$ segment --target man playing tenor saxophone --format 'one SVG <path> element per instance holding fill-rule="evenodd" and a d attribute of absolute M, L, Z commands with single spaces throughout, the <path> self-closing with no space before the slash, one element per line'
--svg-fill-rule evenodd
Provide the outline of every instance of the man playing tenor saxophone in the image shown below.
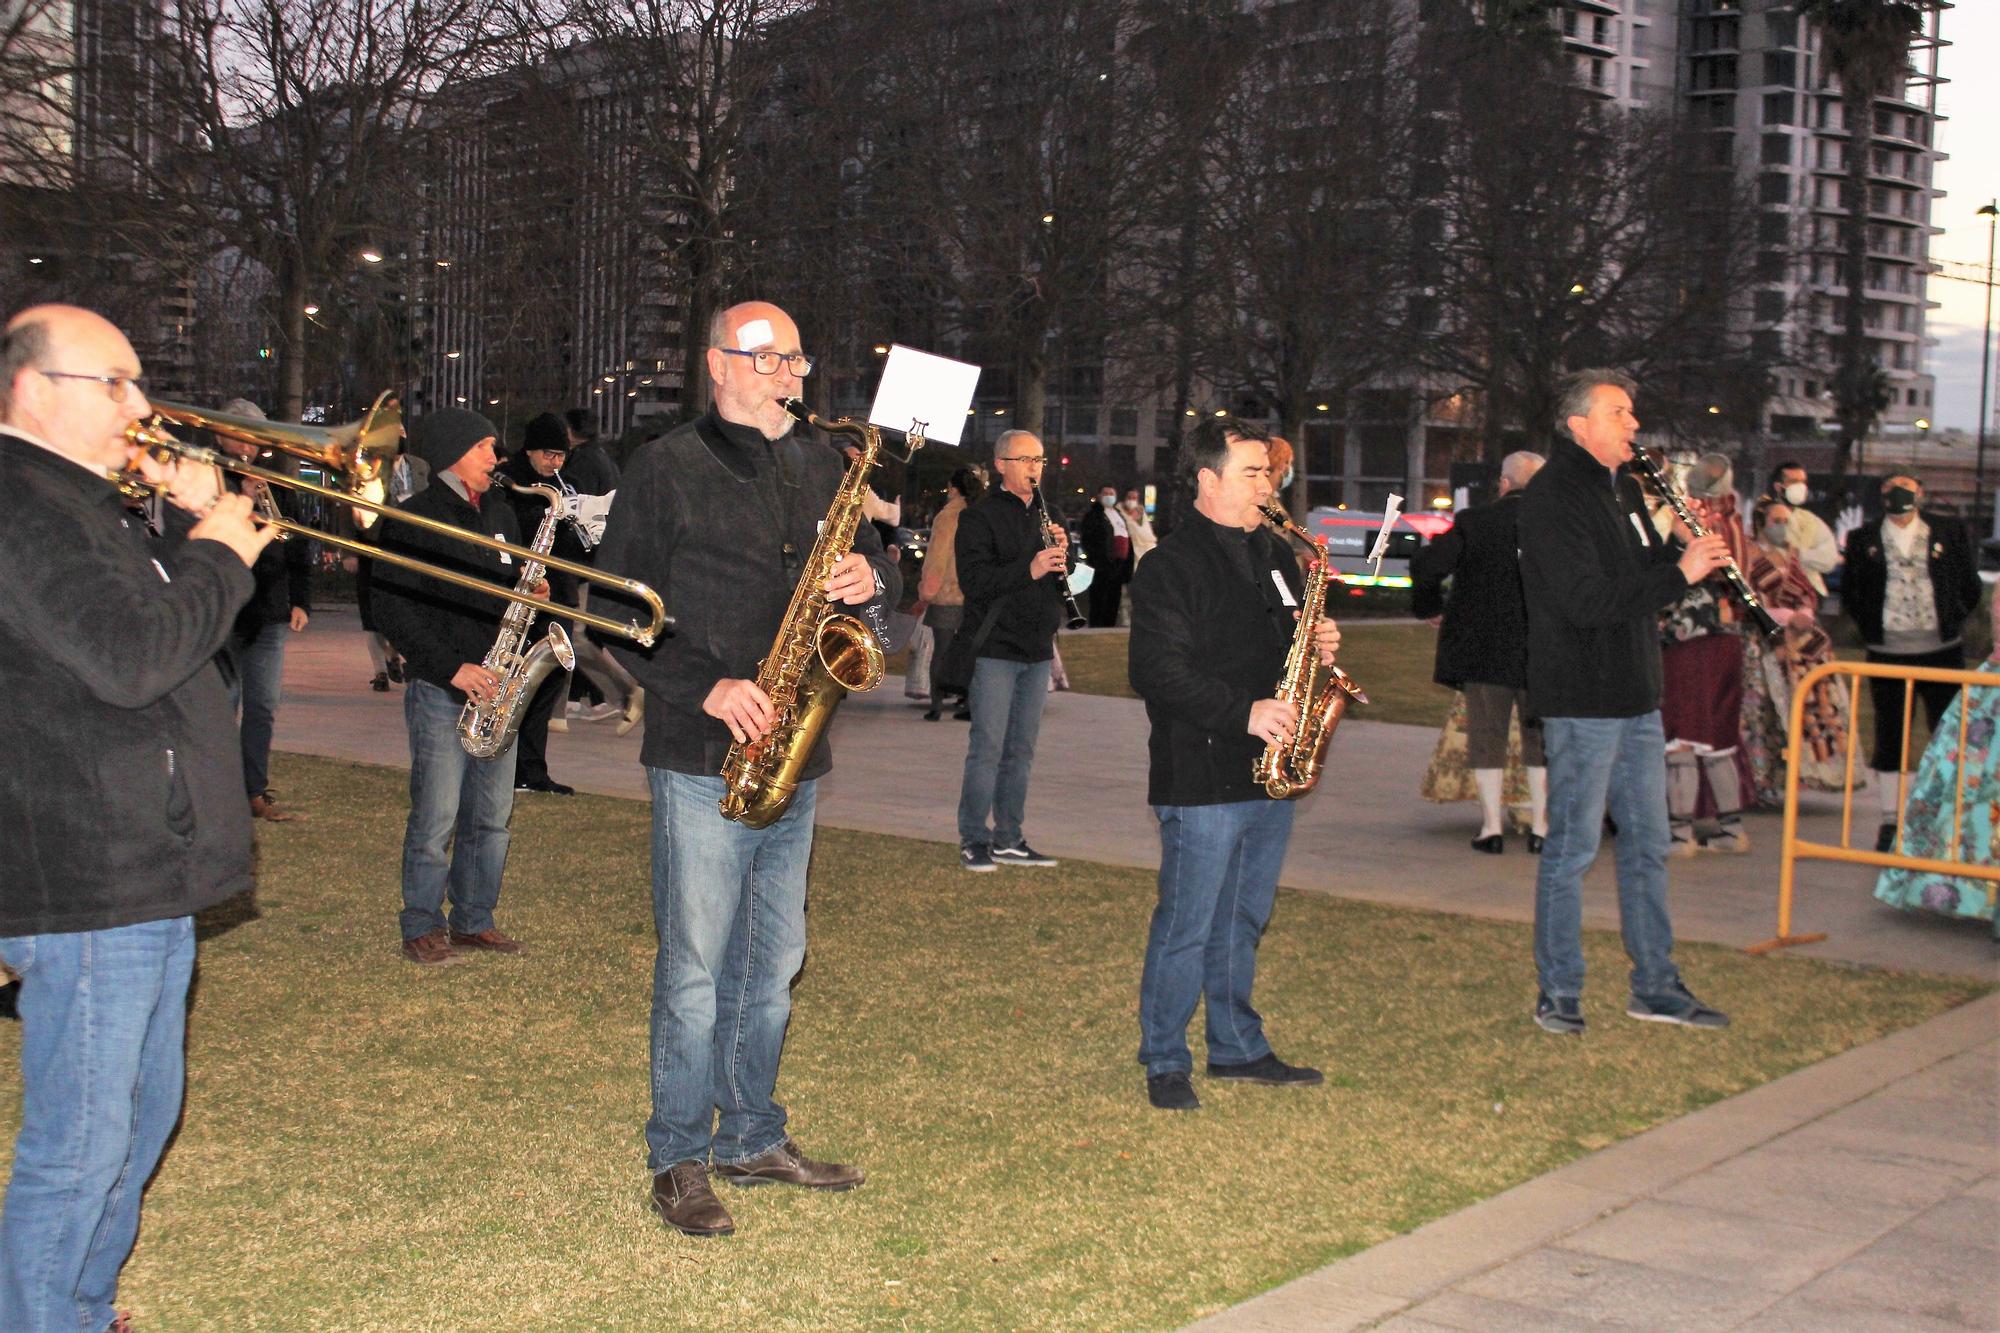
<path fill-rule="evenodd" d="M 375 619 L 406 658 L 408 677 L 404 708 L 411 752 L 410 807 L 403 850 L 401 932 L 405 958 L 422 965 L 459 962 L 462 949 L 516 954 L 522 945 L 495 927 L 494 916 L 509 845 L 517 742 L 490 758 L 473 758 L 462 748 L 457 728 L 466 700 L 492 701 L 501 683 L 483 664 L 500 628 L 506 603 L 430 577 L 383 564 L 375 571 L 372 595 Z M 482 415 L 462 408 L 441 408 L 424 416 L 414 425 L 414 451 L 430 466 L 430 484 L 401 505 L 404 510 L 519 545 L 522 539 L 511 506 L 489 495 L 496 462 L 496 428 Z M 381 545 L 512 588 L 519 572 L 511 557 L 400 523 L 382 523 Z"/>
<path fill-rule="evenodd" d="M 1275 696 L 1295 636 L 1302 586 L 1298 564 L 1259 510 L 1273 496 L 1264 431 L 1246 423 L 1210 418 L 1198 426 L 1180 452 L 1179 474 L 1193 504 L 1133 578 L 1129 672 L 1151 723 L 1148 799 L 1160 824 L 1162 859 L 1141 984 L 1139 1053 L 1152 1106 L 1169 1110 L 1198 1110 L 1186 1027 L 1206 994 L 1208 1076 L 1266 1085 L 1319 1084 L 1319 1070 L 1289 1065 L 1275 1056 L 1251 1001 L 1258 943 L 1269 919 L 1296 806 L 1268 795 L 1254 768 L 1267 745 L 1287 742 L 1299 721 L 1298 707 Z M 1322 618 L 1309 632 L 1322 664 L 1331 665 L 1340 637 L 1334 621 Z"/>
<path fill-rule="evenodd" d="M 722 817 L 723 765 L 732 745 L 768 735 L 775 719 L 771 699 L 756 680 L 841 484 L 841 457 L 832 449 L 796 441 L 785 405 L 812 368 L 793 320 L 775 305 L 750 301 L 723 310 L 711 324 L 705 361 L 714 396 L 709 413 L 645 445 L 627 466 L 599 554 L 602 562 L 658 588 L 678 622 L 652 650 L 613 649 L 648 695 L 642 756 L 652 794 L 652 887 L 657 940 L 651 1019 L 651 1115 L 646 1126 L 653 1206 L 667 1224 L 690 1236 L 728 1235 L 735 1223 L 710 1186 L 710 1170 L 738 1185 L 780 1182 L 833 1191 L 862 1184 L 859 1169 L 806 1158 L 788 1136 L 786 1110 L 773 1098 L 791 1001 L 790 985 L 804 958 L 806 876 L 813 831 L 816 779 L 831 766 L 822 738 L 787 809 L 765 828 Z M 899 592 L 898 576 L 870 524 L 859 523 L 853 550 L 833 564 L 823 586 L 829 601 L 855 606 Z"/>

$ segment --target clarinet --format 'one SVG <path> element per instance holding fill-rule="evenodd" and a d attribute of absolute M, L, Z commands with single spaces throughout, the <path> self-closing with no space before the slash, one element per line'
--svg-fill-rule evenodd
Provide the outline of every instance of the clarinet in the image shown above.
<path fill-rule="evenodd" d="M 1707 529 L 1701 524 L 1684 498 L 1674 488 L 1664 472 L 1645 451 L 1634 448 L 1632 462 L 1695 538 L 1708 535 Z M 1775 638 L 1783 629 L 1772 617 L 1734 559 L 1730 557 L 1720 570 L 1745 606 L 1760 632 L 1767 638 Z"/>
<path fill-rule="evenodd" d="M 1087 617 L 1082 613 L 1068 584 L 1068 576 L 1066 572 L 1057 573 L 1066 611 L 1068 628 L 1073 629 L 1081 628 L 1087 624 Z M 1057 546 L 1056 529 L 1038 483 L 1032 483 L 1041 517 L 1040 528 L 1044 549 Z"/>

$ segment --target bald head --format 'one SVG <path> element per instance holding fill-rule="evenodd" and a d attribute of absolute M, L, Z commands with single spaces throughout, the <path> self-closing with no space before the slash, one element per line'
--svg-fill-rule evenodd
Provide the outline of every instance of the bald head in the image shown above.
<path fill-rule="evenodd" d="M 757 428 L 767 439 L 778 439 L 788 432 L 792 420 L 784 409 L 783 400 L 798 396 L 803 378 L 797 358 L 803 356 L 798 329 L 792 320 L 778 305 L 750 300 L 721 310 L 711 321 L 706 363 L 714 394 L 716 411 L 724 420 Z M 769 373 L 760 372 L 759 363 L 769 363 Z"/>
<path fill-rule="evenodd" d="M 123 468 L 130 455 L 126 428 L 150 414 L 150 406 L 135 382 L 141 373 L 140 359 L 118 327 L 94 312 L 71 305 L 50 304 L 28 307 L 10 318 L 0 339 L 0 422 L 31 433 L 82 464 L 108 469 Z"/>

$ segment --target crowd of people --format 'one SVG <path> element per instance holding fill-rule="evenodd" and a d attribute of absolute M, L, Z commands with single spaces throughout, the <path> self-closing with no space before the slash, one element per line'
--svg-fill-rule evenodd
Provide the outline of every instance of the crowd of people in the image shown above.
<path fill-rule="evenodd" d="M 227 683 L 238 656 L 277 655 L 310 614 L 310 598 L 253 507 L 209 470 L 136 451 L 126 429 L 148 414 L 138 357 L 118 328 L 84 309 L 46 305 L 16 314 L 0 337 L 0 470 L 27 504 L 0 537 L 18 580 L 0 606 L 0 638 L 42 709 L 0 743 L 0 766 L 38 781 L 8 784 L 0 814 L 0 961 L 21 980 L 23 1118 L 0 1222 L 0 1328 L 111 1328 L 118 1274 L 137 1233 L 141 1193 L 182 1110 L 184 1011 L 194 959 L 193 913 L 251 887 L 251 820 L 282 816 L 267 785 L 269 686 Z M 814 366 L 787 311 L 755 300 L 720 310 L 708 331 L 709 410 L 638 449 L 621 473 L 553 414 L 530 422 L 524 449 L 503 464 L 493 422 L 461 407 L 422 414 L 394 479 L 404 510 L 516 546 L 560 503 L 576 557 L 652 586 L 676 620 L 654 644 L 578 645 L 579 666 L 627 723 L 644 727 L 639 756 L 651 794 L 652 977 L 645 1165 L 654 1212 L 680 1235 L 727 1236 L 737 1224 L 713 1182 L 845 1191 L 865 1184 L 863 1169 L 806 1154 L 777 1095 L 796 975 L 804 959 L 817 784 L 835 759 L 824 736 L 804 755 L 780 812 L 763 824 L 727 814 L 726 760 L 789 726 L 762 665 L 806 576 L 828 604 L 879 623 L 903 592 L 893 548 L 870 522 L 822 559 L 821 526 L 842 487 L 842 456 L 799 437 L 787 407 Z M 1726 696 L 1670 732 L 1661 704 L 1680 606 L 1734 555 L 1784 616 L 1787 637 L 1755 658 L 1736 643 L 1739 689 L 1773 699 L 1816 650 L 1813 569 L 1793 553 L 1798 498 L 1774 489 L 1743 534 L 1659 522 L 1625 465 L 1638 430 L 1629 378 L 1594 370 L 1566 382 L 1551 453 L 1508 458 L 1501 499 L 1426 557 L 1426 578 L 1448 578 L 1437 677 L 1467 694 L 1467 757 L 1481 808 L 1480 852 L 1499 851 L 1501 774 L 1510 731 L 1532 732 L 1535 1024 L 1555 1034 L 1582 1034 L 1581 883 L 1612 820 L 1632 1019 L 1708 1030 L 1729 1019 L 1695 997 L 1674 961 L 1666 875 L 1684 811 L 1727 815 L 1726 748 L 1692 731 L 1730 717 Z M 1298 806 L 1256 779 L 1255 761 L 1299 733 L 1302 705 L 1279 686 L 1295 651 L 1332 665 L 1342 636 L 1332 619 L 1299 620 L 1306 586 L 1297 554 L 1267 520 L 1290 453 L 1251 423 L 1212 418 L 1192 432 L 1176 459 L 1181 518 L 1157 539 L 1136 494 L 1102 489 L 1081 539 L 1109 590 L 1091 615 L 1112 624 L 1129 593 L 1129 678 L 1148 719 L 1147 798 L 1161 845 L 1154 903 L 1138 964 L 1135 1053 L 1151 1108 L 1199 1110 L 1189 1026 L 1205 1007 L 1205 1077 L 1281 1089 L 1320 1085 L 1320 1071 L 1279 1057 L 1254 1002 L 1259 953 Z M 1025 836 L 1026 798 L 1068 590 L 1070 538 L 1042 501 L 1043 441 L 1011 430 L 994 442 L 990 487 L 970 467 L 955 473 L 918 591 L 935 643 L 928 716 L 956 698 L 971 722 L 956 814 L 961 866 L 970 871 L 1054 866 Z M 411 760 L 398 927 L 404 956 L 421 967 L 525 950 L 497 921 L 515 793 L 538 756 L 527 717 L 553 722 L 570 675 L 552 672 L 512 740 L 485 756 L 459 743 L 462 713 L 498 703 L 508 683 L 486 662 L 508 604 L 432 574 L 377 560 L 363 611 L 384 687 L 400 675 Z M 1894 478 L 1885 524 L 1849 538 L 1847 578 L 1882 593 L 1863 634 L 1884 659 L 1934 660 L 1958 646 L 1967 609 L 1945 525 L 1916 510 L 1914 479 Z M 582 588 L 524 574 L 509 554 L 399 523 L 378 534 L 381 547 L 513 592 L 581 605 Z M 1928 755 L 1912 794 L 1906 843 L 1926 846 L 1943 791 Z M 1991 782 L 1994 714 L 1986 699 L 1965 734 Z M 1668 743 L 1684 729 L 1699 782 L 1678 796 Z M 1712 468 L 1701 490 L 1722 518 L 1729 478 Z M 1935 907 L 1947 890 L 1928 880 L 1896 892 Z M 134 510 L 131 489 L 164 501 Z"/>

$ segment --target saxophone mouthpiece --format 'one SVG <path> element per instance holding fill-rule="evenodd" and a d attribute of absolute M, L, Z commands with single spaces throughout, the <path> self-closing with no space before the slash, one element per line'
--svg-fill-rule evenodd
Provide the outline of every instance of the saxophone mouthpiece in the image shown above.
<path fill-rule="evenodd" d="M 788 414 L 801 423 L 812 424 L 813 420 L 813 414 L 810 408 L 802 399 L 794 397 L 781 400 L 781 405 Z"/>

